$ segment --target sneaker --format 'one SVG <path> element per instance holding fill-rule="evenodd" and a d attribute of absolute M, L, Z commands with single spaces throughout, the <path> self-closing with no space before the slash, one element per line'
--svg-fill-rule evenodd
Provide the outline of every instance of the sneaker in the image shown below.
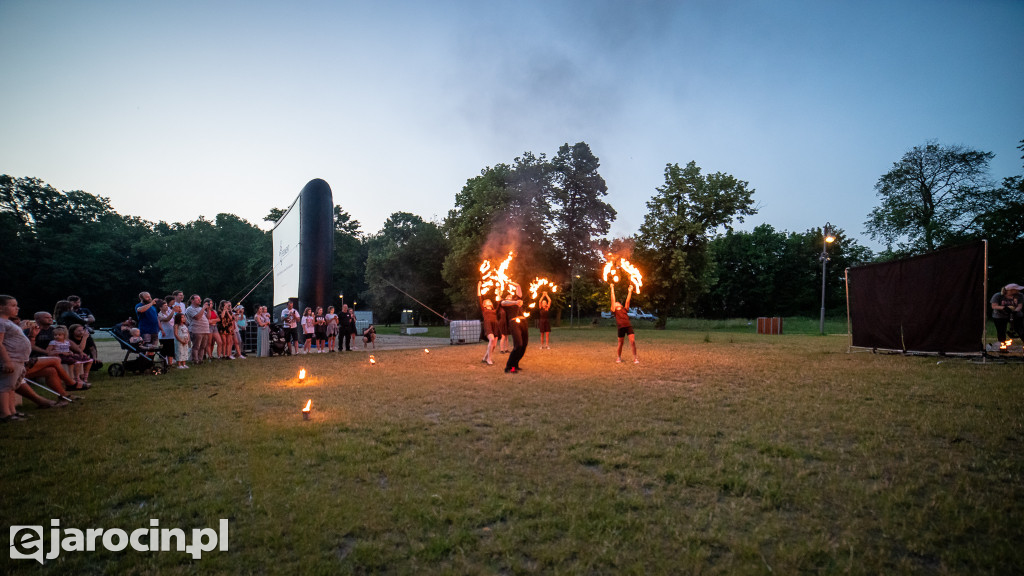
<path fill-rule="evenodd" d="M 183 369 L 187 367 L 183 365 L 182 365 L 177 365 L 178 370 L 179 369 Z"/>
<path fill-rule="evenodd" d="M 640 362 L 638 358 L 634 358 L 634 359 L 633 363 L 635 364 L 639 364 Z"/>
<path fill-rule="evenodd" d="M 621 358 L 617 358 L 616 361 L 616 363 L 620 363 L 622 362 Z"/>
<path fill-rule="evenodd" d="M 243 360 L 247 359 L 247 356 L 241 355 L 239 355 L 238 358 Z"/>

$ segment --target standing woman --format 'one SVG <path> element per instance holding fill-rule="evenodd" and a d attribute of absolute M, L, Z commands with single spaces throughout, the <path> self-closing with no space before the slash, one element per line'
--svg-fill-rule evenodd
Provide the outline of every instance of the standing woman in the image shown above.
<path fill-rule="evenodd" d="M 222 301 L 220 305 L 220 313 L 218 326 L 220 334 L 222 349 L 220 353 L 221 357 L 225 357 L 231 359 L 235 358 L 236 337 L 237 327 L 233 309 L 229 301 Z"/>
<path fill-rule="evenodd" d="M 270 348 L 269 339 L 271 318 L 266 306 L 260 306 L 257 313 L 254 318 L 257 325 L 257 357 L 270 357 Z"/>
<path fill-rule="evenodd" d="M 481 362 L 485 363 L 489 365 L 493 365 L 491 355 L 496 345 L 500 330 L 498 326 L 498 313 L 495 309 L 491 299 L 482 299 L 481 290 L 482 282 L 478 282 L 477 292 L 483 317 L 483 322 L 482 329 L 488 340 L 488 344 Z"/>
<path fill-rule="evenodd" d="M 214 347 L 217 346 L 218 357 L 224 357 L 222 352 L 223 346 L 219 328 L 219 317 L 214 304 L 211 298 L 204 299 L 204 307 L 208 302 L 209 306 L 206 309 L 207 318 L 210 327 L 208 348 L 207 353 L 207 357 L 214 358 L 213 351 Z"/>
<path fill-rule="evenodd" d="M 550 310 L 551 300 L 547 291 L 543 291 L 538 304 L 539 309 L 538 314 L 538 326 L 541 338 L 540 349 L 550 349 L 550 334 L 551 330 L 550 321 Z"/>
<path fill-rule="evenodd" d="M 234 309 L 234 315 L 236 323 L 234 335 L 235 335 L 235 342 L 239 359 L 246 359 L 244 352 L 244 336 L 247 323 L 245 309 L 242 304 L 237 304 Z"/>
<path fill-rule="evenodd" d="M 332 352 L 336 350 L 337 342 L 337 338 L 339 330 L 339 319 L 334 307 L 330 306 L 326 315 L 325 316 L 326 323 L 327 349 Z"/>

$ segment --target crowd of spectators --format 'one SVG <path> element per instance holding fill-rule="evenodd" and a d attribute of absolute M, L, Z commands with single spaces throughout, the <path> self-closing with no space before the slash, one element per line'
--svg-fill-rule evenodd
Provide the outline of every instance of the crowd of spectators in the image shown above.
<path fill-rule="evenodd" d="M 20 395 L 43 409 L 64 406 L 83 397 L 73 394 L 91 388 L 90 375 L 103 367 L 93 335 L 96 318 L 77 295 L 72 295 L 56 303 L 52 312 L 38 311 L 25 319 L 14 296 L 0 295 L 0 419 L 5 422 L 25 419 L 26 415 L 16 410 L 16 395 Z M 137 352 L 152 355 L 158 352 L 166 359 L 168 367 L 180 369 L 218 359 L 245 359 L 243 338 L 249 321 L 242 305 L 223 300 L 216 304 L 212 299 L 193 294 L 186 302 L 183 291 L 179 290 L 163 298 L 153 298 L 150 292 L 140 292 L 134 315 L 114 329 L 119 339 Z M 336 312 L 334 307 L 307 309 L 301 316 L 290 300 L 276 325 L 266 306 L 256 306 L 252 320 L 256 327 L 256 356 L 271 356 L 271 331 L 275 330 L 275 340 L 284 344 L 278 353 L 312 353 L 314 344 L 316 353 L 351 351 L 351 345 L 357 334 L 355 313 L 345 304 Z M 364 346 L 375 346 L 375 329 L 371 324 L 362 334 Z M 40 396 L 29 383 L 53 392 L 58 398 L 48 399 Z M 300 348 L 300 326 L 306 336 Z"/>

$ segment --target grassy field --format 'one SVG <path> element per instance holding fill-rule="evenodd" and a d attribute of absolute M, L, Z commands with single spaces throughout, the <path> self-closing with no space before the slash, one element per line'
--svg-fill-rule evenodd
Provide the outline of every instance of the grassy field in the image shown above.
<path fill-rule="evenodd" d="M 0 426 L 0 509 L 7 524 L 48 526 L 57 517 L 63 527 L 135 529 L 158 519 L 162 528 L 216 528 L 221 517 L 230 520 L 230 551 L 207 553 L 197 561 L 180 552 L 65 552 L 42 567 L 30 560 L 7 560 L 8 570 L 37 574 L 252 573 L 284 574 L 419 573 L 788 574 L 1012 574 L 1024 570 L 1024 364 L 847 352 L 847 337 L 807 335 L 759 336 L 738 325 L 688 326 L 686 330 L 637 330 L 641 365 L 614 363 L 615 334 L 611 328 L 555 329 L 552 350 L 537 349 L 537 332 L 516 376 L 480 363 L 482 344 L 377 352 L 374 366 L 364 352 L 222 362 L 158 376 L 98 377 L 84 401 L 60 410 L 29 411 L 32 419 Z M 299 409 L 312 400 L 312 420 L 303 422 Z M 295 378 L 300 365 L 310 369 L 306 383 Z"/>

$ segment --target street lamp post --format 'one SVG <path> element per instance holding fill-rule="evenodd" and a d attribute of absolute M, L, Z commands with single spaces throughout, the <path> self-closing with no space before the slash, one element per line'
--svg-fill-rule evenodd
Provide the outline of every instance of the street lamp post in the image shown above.
<path fill-rule="evenodd" d="M 575 278 L 570 278 L 572 295 L 571 293 L 570 314 L 570 328 L 574 327 L 574 321 L 573 314 L 575 313 L 576 303 Z M 578 277 L 574 274 L 572 275 Z"/>
<path fill-rule="evenodd" d="M 823 244 L 822 251 L 819 257 L 822 264 L 822 295 L 820 315 L 820 332 L 823 336 L 825 333 L 824 325 L 825 319 L 826 278 L 827 263 L 829 260 L 827 249 L 829 245 L 835 241 L 835 237 L 834 232 L 830 223 L 826 223 L 823 233 Z"/>

